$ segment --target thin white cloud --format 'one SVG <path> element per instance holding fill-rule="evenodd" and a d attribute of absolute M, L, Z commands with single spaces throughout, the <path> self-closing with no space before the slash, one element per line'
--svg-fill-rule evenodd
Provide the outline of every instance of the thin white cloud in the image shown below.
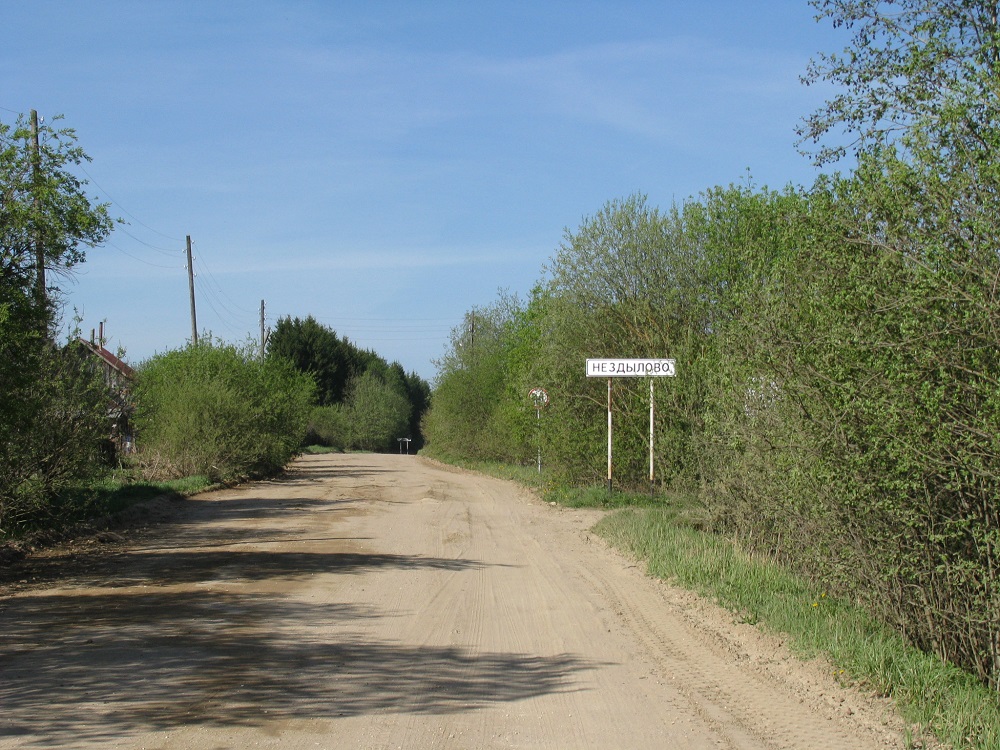
<path fill-rule="evenodd" d="M 798 92 L 797 73 L 803 61 L 761 49 L 722 47 L 710 40 L 679 37 L 667 40 L 600 44 L 543 55 L 502 60 L 481 60 L 469 62 L 470 72 L 497 87 L 506 87 L 530 96 L 532 105 L 570 119 L 599 123 L 626 134 L 659 140 L 688 131 L 704 110 L 703 98 L 708 91 L 720 106 L 732 105 L 732 98 L 750 95 L 773 97 Z"/>

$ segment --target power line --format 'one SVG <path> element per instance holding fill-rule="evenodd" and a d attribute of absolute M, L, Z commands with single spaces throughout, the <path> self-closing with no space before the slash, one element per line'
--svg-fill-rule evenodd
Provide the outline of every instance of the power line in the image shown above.
<path fill-rule="evenodd" d="M 157 230 L 139 219 L 112 196 L 87 170 L 81 162 L 77 166 L 88 179 L 90 183 L 94 184 L 113 204 L 117 206 L 137 223 L 149 230 L 163 237 L 180 242 L 179 238 L 173 237 Z M 145 241 L 123 228 L 117 227 L 119 231 L 138 243 L 158 253 L 172 257 L 183 251 L 161 247 Z M 127 251 L 119 245 L 109 241 L 100 244 L 105 244 L 114 248 L 123 254 L 139 262 L 152 267 L 167 269 L 172 269 L 176 267 L 149 262 Z M 0 105 L 0 109 L 18 115 L 24 114 L 14 110 Z"/>
<path fill-rule="evenodd" d="M 239 321 L 227 320 L 225 316 L 221 314 L 214 304 L 210 295 L 205 295 L 203 298 L 216 315 L 216 319 L 226 328 L 233 333 L 241 333 L 243 332 L 239 327 Z"/>
<path fill-rule="evenodd" d="M 93 178 L 82 165 L 79 165 L 80 170 L 88 177 L 89 181 L 104 193 L 110 201 L 139 224 L 151 231 L 165 238 L 179 242 L 185 241 L 180 238 L 171 236 L 159 231 L 143 222 L 130 212 Z"/>
<path fill-rule="evenodd" d="M 203 258 L 196 256 L 195 261 L 203 269 L 220 293 L 227 298 L 234 307 L 246 314 L 257 314 L 257 310 L 251 310 L 241 305 L 230 297 L 225 291 L 212 272 Z M 197 249 L 197 243 L 194 243 L 194 244 Z"/>
<path fill-rule="evenodd" d="M 171 266 L 153 263 L 130 253 L 114 243 L 106 240 L 104 244 L 113 248 L 130 258 L 146 265 L 156 268 L 176 270 L 177 269 L 183 269 L 184 265 L 171 265 Z"/>
<path fill-rule="evenodd" d="M 205 301 L 213 311 L 219 323 L 232 333 L 239 333 L 248 329 L 244 327 L 247 317 L 251 312 L 234 301 L 225 291 L 212 272 L 203 258 L 199 256 L 193 256 L 192 262 L 199 269 L 204 272 L 205 276 L 212 283 L 204 283 L 200 286 Z M 245 316 L 235 311 L 224 301 L 223 297 L 229 300 L 236 309 L 245 312 Z M 193 241 L 191 245 L 198 246 Z"/>
<path fill-rule="evenodd" d="M 434 337 L 416 337 L 394 338 L 374 338 L 364 335 L 359 336 L 353 336 L 352 338 L 357 339 L 362 338 L 367 342 L 400 342 L 423 341 L 444 341 L 444 336 Z"/>
<path fill-rule="evenodd" d="M 122 233 L 144 246 L 149 248 L 162 254 L 171 256 L 179 254 L 182 250 L 164 248 L 147 242 L 141 239 L 124 229 L 119 229 Z"/>
<path fill-rule="evenodd" d="M 318 320 L 333 320 L 356 321 L 368 321 L 375 322 L 382 321 L 393 322 L 401 320 L 400 318 L 383 318 L 361 317 L 343 317 L 339 316 L 333 317 L 325 317 L 321 318 L 316 316 L 312 316 Z M 454 318 L 408 318 L 404 319 L 408 321 L 425 322 L 434 322 L 449 323 L 454 321 Z"/>
<path fill-rule="evenodd" d="M 201 289 L 206 297 L 206 299 L 220 318 L 224 317 L 219 308 L 223 311 L 228 318 L 230 323 L 237 325 L 241 325 L 246 318 L 228 307 L 223 300 L 210 285 L 202 284 Z M 213 299 L 216 304 L 212 304 Z"/>

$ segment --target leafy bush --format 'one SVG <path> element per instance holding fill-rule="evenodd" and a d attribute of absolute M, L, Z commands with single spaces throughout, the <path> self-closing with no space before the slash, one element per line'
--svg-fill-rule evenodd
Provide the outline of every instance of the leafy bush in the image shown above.
<path fill-rule="evenodd" d="M 310 416 L 305 442 L 309 445 L 317 445 L 340 449 L 344 449 L 349 446 L 350 436 L 349 420 L 343 408 L 339 405 L 332 406 L 319 406 L 313 409 Z"/>
<path fill-rule="evenodd" d="M 453 330 L 451 340 L 452 350 L 438 361 L 439 377 L 431 399 L 431 407 L 424 416 L 422 429 L 437 454 L 484 460 L 496 460 L 520 464 L 533 463 L 541 436 L 535 411 L 528 396 L 530 386 L 526 368 L 531 364 L 537 329 L 530 317 L 533 309 L 524 307 L 516 296 L 503 294 L 495 304 L 469 313 L 462 325 Z"/>
<path fill-rule="evenodd" d="M 488 317 L 478 312 L 474 351 L 465 326 L 453 335 L 454 352 L 445 360 L 426 423 L 434 450 L 478 460 L 506 460 L 531 447 L 531 433 L 502 418 L 525 408 L 527 384 L 546 386 L 552 399 L 538 430 L 546 470 L 581 486 L 596 484 L 604 470 L 604 383 L 586 380 L 582 366 L 587 356 L 673 356 L 679 375 L 657 389 L 657 476 L 675 492 L 697 492 L 715 529 L 735 535 L 748 547 L 781 560 L 831 590 L 860 603 L 922 647 L 1000 689 L 1000 536 L 1000 439 L 997 279 L 1000 275 L 996 205 L 985 197 L 1000 190 L 1000 168 L 986 163 L 903 162 L 890 152 L 864 158 L 850 178 L 821 178 L 810 191 L 715 189 L 667 214 L 648 208 L 640 197 L 611 203 L 567 238 L 549 267 L 549 279 L 509 326 L 485 326 Z M 638 488 L 646 471 L 648 385 L 638 381 L 614 383 L 615 475 L 618 486 Z"/>
<path fill-rule="evenodd" d="M 279 358 L 258 361 L 236 347 L 208 342 L 156 356 L 138 370 L 136 393 L 136 420 L 141 461 L 154 473 L 169 476 L 204 474 L 220 481 L 248 474 L 269 473 L 281 468 L 300 449 L 313 405 L 315 385 L 310 377 L 295 370 L 291 363 Z"/>
<path fill-rule="evenodd" d="M 107 393 L 99 376 L 73 344 L 61 349 L 38 341 L 20 331 L 8 331 L 8 319 L 0 314 L 0 372 L 3 376 L 3 405 L 0 409 L 0 534 L 25 526 L 57 521 L 60 516 L 73 510 L 54 501 L 59 493 L 81 480 L 97 475 L 105 468 L 100 455 L 101 444 L 109 437 L 110 427 L 107 417 Z"/>
<path fill-rule="evenodd" d="M 886 156 L 866 161 L 852 180 L 822 180 L 812 192 L 807 238 L 773 275 L 769 297 L 738 329 L 745 342 L 739 362 L 773 383 L 775 400 L 765 408 L 741 414 L 731 399 L 727 426 L 719 419 L 716 445 L 738 445 L 717 463 L 729 467 L 708 482 L 735 532 L 859 601 L 922 647 L 1000 687 L 1000 588 L 997 583 L 1000 467 L 996 332 L 1000 323 L 994 282 L 1000 275 L 994 220 L 987 220 L 964 171 L 940 181 Z M 977 188 L 1000 185 L 997 174 L 979 173 Z"/>

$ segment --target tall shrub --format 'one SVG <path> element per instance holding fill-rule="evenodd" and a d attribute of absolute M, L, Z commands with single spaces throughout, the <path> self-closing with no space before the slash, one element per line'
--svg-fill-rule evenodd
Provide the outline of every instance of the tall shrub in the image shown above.
<path fill-rule="evenodd" d="M 142 365 L 137 374 L 136 401 L 137 442 L 142 460 L 152 469 L 173 476 L 203 474 L 219 480 L 247 474 L 272 472 L 283 466 L 301 446 L 313 404 L 315 385 L 310 376 L 299 372 L 285 359 L 268 359 L 263 362 L 232 346 L 208 342 L 158 355 Z"/>
<path fill-rule="evenodd" d="M 57 522 L 60 512 L 72 510 L 53 501 L 59 493 L 106 470 L 101 455 L 101 445 L 110 437 L 110 423 L 107 414 L 109 396 L 99 375 L 76 345 L 59 347 L 24 341 L 24 331 L 9 330 L 10 322 L 0 310 L 0 372 L 9 371 L 12 377 L 3 379 L 4 405 L 0 409 L 0 534 L 11 532 L 22 526 Z"/>
<path fill-rule="evenodd" d="M 439 373 L 431 398 L 431 406 L 423 421 L 422 428 L 433 450 L 446 454 L 471 458 L 509 461 L 516 463 L 527 461 L 530 447 L 524 439 L 532 424 L 525 368 L 526 348 L 532 338 L 533 324 L 517 296 L 501 293 L 494 304 L 468 312 L 462 324 L 453 330 L 450 350 L 437 362 Z"/>

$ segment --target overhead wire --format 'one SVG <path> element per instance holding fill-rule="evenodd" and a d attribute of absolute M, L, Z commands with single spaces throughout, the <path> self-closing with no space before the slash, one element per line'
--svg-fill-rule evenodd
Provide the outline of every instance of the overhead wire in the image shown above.
<path fill-rule="evenodd" d="M 447 336 L 453 327 L 453 320 L 443 318 L 363 318 L 338 316 L 318 319 L 339 323 L 338 327 L 350 329 L 351 338 L 374 342 L 423 341 L 438 341 Z M 202 272 L 207 282 L 199 286 L 206 303 L 215 314 L 220 324 L 235 333 L 243 333 L 242 327 L 252 331 L 256 324 L 247 325 L 248 316 L 257 313 L 236 302 L 225 290 L 203 257 L 193 258 L 194 267 Z M 115 206 L 141 227 L 165 239 L 180 242 L 184 240 L 154 228 L 139 218 L 119 201 L 81 165 L 77 165 L 88 180 Z M 184 249 L 168 248 L 146 241 L 124 227 L 133 224 L 124 223 L 116 227 L 118 231 L 145 249 L 167 257 L 178 257 Z M 172 265 L 152 262 L 107 239 L 103 244 L 133 260 L 150 267 L 171 270 L 186 269 L 186 264 Z M 0 105 L 1 110 L 20 116 L 24 113 Z M 415 336 L 411 334 L 439 334 L 430 336 Z"/>
<path fill-rule="evenodd" d="M 81 164 L 79 168 L 88 178 L 91 183 L 104 193 L 111 203 L 115 205 L 139 224 L 149 230 L 165 238 L 179 242 L 183 242 L 183 239 L 166 234 L 146 224 L 133 214 L 119 202 L 99 183 L 90 174 Z"/>
<path fill-rule="evenodd" d="M 159 253 L 167 255 L 175 255 L 184 251 L 180 248 L 171 249 L 158 246 L 145 241 L 124 229 L 120 229 L 121 232 L 132 239 L 146 247 Z"/>
<path fill-rule="evenodd" d="M 254 329 L 256 323 L 255 319 L 252 323 L 247 319 L 251 311 L 235 302 L 225 291 L 214 275 L 201 253 L 196 242 L 192 242 L 192 246 L 199 249 L 199 253 L 192 256 L 192 260 L 196 270 L 200 270 L 202 274 L 195 274 L 201 277 L 204 282 L 197 287 L 203 294 L 204 300 L 215 314 L 217 319 L 226 329 L 235 334 L 247 334 Z M 230 305 L 226 302 L 228 298 Z"/>
<path fill-rule="evenodd" d="M 201 256 L 195 258 L 197 263 L 205 272 L 221 294 L 228 299 L 231 304 L 239 310 L 247 314 L 256 314 L 257 310 L 250 310 L 234 300 L 231 296 L 227 294 L 212 272 L 208 265 Z M 197 248 L 197 242 L 192 242 L 193 247 Z"/>
<path fill-rule="evenodd" d="M 316 319 L 334 324 L 338 327 L 342 327 L 378 333 L 447 333 L 454 327 L 452 319 L 440 318 L 379 318 L 329 316 L 325 317 L 316 317 Z"/>
<path fill-rule="evenodd" d="M 242 333 L 245 319 L 228 307 L 210 284 L 204 283 L 196 286 L 197 290 L 201 292 L 201 297 L 212 310 L 220 323 L 232 332 Z M 197 269 L 204 266 L 197 257 L 192 257 Z M 197 271 L 194 276 L 199 277 Z"/>
<path fill-rule="evenodd" d="M 130 250 L 108 238 L 101 244 L 111 248 L 132 260 L 150 267 L 168 270 L 186 270 L 186 264 L 182 262 L 175 265 L 153 262 L 136 253 L 136 249 L 153 252 L 161 256 L 176 258 L 180 261 L 184 248 L 171 248 L 146 240 L 127 228 L 137 225 L 165 239 L 181 243 L 182 239 L 156 229 L 133 213 L 119 201 L 81 164 L 76 164 L 80 171 L 87 179 L 107 200 L 132 221 L 117 223 L 114 228 L 119 236 L 123 235 L 136 243 L 137 247 Z M 199 285 L 199 289 L 205 302 L 215 315 L 218 323 L 231 332 L 239 334 L 254 328 L 245 324 L 251 311 L 238 303 L 227 293 L 203 258 L 194 258 L 193 263 L 202 274 L 206 283 Z M 20 116 L 21 112 L 1 106 L 1 110 Z"/>
<path fill-rule="evenodd" d="M 165 265 L 157 263 L 153 263 L 129 252 L 113 242 L 106 240 L 104 244 L 115 249 L 124 255 L 148 266 L 156 268 L 176 270 L 177 269 L 182 269 L 186 266 L 180 265 Z"/>
<path fill-rule="evenodd" d="M 115 205 L 127 214 L 139 224 L 153 232 L 168 239 L 177 239 L 155 229 L 139 219 L 118 202 L 103 186 L 98 183 L 82 164 L 76 164 L 82 173 Z M 178 266 L 152 262 L 141 257 L 107 238 L 101 245 L 110 247 L 129 258 L 150 267 L 171 270 L 178 268 Z M 162 255 L 173 257 L 177 257 L 180 251 L 176 249 L 169 249 L 149 243 L 125 229 L 117 226 L 118 231 L 141 245 Z M 0 110 L 19 115 L 24 114 L 8 107 L 0 106 Z"/>
<path fill-rule="evenodd" d="M 227 329 L 231 332 L 237 334 L 244 333 L 238 327 L 239 323 L 232 320 L 228 320 L 216 307 L 213 303 L 213 297 L 210 293 L 203 296 L 204 300 L 216 315 L 216 319 Z M 214 299 L 218 302 L 218 298 Z"/>
<path fill-rule="evenodd" d="M 247 319 L 232 310 L 211 286 L 207 284 L 202 284 L 197 286 L 197 290 L 201 292 L 203 298 L 212 309 L 221 322 L 231 329 L 236 330 L 244 327 Z"/>
<path fill-rule="evenodd" d="M 88 183 L 92 184 L 100 190 L 108 200 L 131 218 L 138 224 L 152 232 L 167 239 L 181 242 L 181 239 L 160 231 L 144 222 L 131 212 L 123 205 L 105 188 L 93 177 L 82 163 L 77 163 L 76 167 L 87 177 Z M 120 231 L 139 243 L 155 251 L 170 255 L 177 253 L 178 249 L 165 248 L 146 241 L 121 228 Z M 0 110 L 19 115 L 24 113 L 0 105 Z M 115 246 L 118 250 L 122 248 Z"/>

